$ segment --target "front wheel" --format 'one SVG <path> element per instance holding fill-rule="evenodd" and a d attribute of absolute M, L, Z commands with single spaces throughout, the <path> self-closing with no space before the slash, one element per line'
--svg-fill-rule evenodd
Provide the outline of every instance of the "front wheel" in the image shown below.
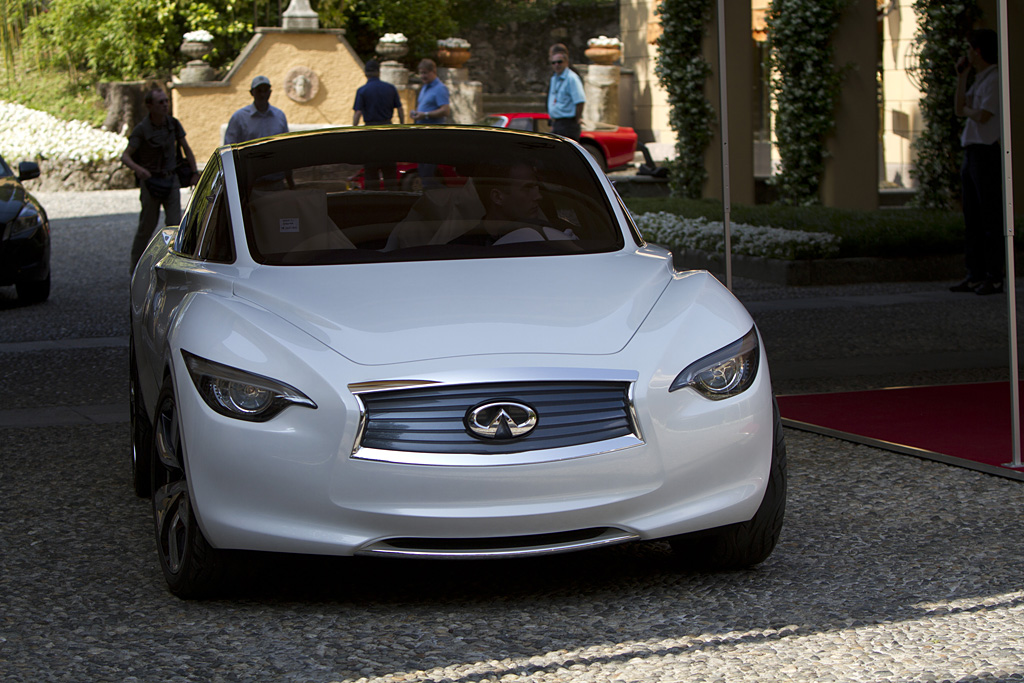
<path fill-rule="evenodd" d="M 16 291 L 19 300 L 26 304 L 36 303 L 40 303 L 48 299 L 51 287 L 51 276 L 48 274 L 44 280 L 36 281 L 32 281 L 16 283 Z"/>
<path fill-rule="evenodd" d="M 153 429 L 151 473 L 153 512 L 159 561 L 170 591 L 181 598 L 207 597 L 219 588 L 224 568 L 223 552 L 211 547 L 205 538 L 198 524 L 187 481 L 181 430 L 172 381 L 168 377 L 158 397 L 156 417 Z"/>
<path fill-rule="evenodd" d="M 674 552 L 686 566 L 700 569 L 721 570 L 736 570 L 750 567 L 766 560 L 772 552 L 781 534 L 787 497 L 787 453 L 778 405 L 773 400 L 773 450 L 768 482 L 764 496 L 758 509 L 750 520 L 707 531 L 679 536 L 669 539 Z"/>

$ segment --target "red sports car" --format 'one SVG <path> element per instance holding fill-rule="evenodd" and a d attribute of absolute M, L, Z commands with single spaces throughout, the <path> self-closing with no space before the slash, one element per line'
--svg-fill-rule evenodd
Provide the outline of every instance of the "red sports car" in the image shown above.
<path fill-rule="evenodd" d="M 613 169 L 632 162 L 637 148 L 638 137 L 633 128 L 600 122 L 584 121 L 582 126 L 581 143 L 595 158 L 604 170 Z M 480 124 L 536 132 L 551 133 L 551 126 L 548 114 L 543 112 L 491 113 Z"/>

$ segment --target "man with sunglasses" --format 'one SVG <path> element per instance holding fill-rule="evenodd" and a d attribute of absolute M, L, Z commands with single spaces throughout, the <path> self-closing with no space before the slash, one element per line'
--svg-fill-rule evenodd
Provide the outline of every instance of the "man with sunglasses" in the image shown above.
<path fill-rule="evenodd" d="M 549 52 L 549 60 L 553 71 L 548 90 L 547 108 L 552 127 L 552 132 L 572 139 L 578 142 L 580 141 L 582 115 L 586 99 L 581 78 L 569 67 L 570 61 L 567 51 L 558 46 Z"/>

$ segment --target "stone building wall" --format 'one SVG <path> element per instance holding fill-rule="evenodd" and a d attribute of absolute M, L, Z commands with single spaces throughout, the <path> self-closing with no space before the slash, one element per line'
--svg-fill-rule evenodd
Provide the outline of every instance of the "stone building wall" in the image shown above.
<path fill-rule="evenodd" d="M 582 64 L 586 62 L 584 55 L 588 39 L 602 35 L 619 36 L 619 9 L 614 3 L 594 9 L 582 9 L 558 6 L 543 20 L 531 22 L 514 22 L 498 25 L 480 24 L 460 35 L 472 44 L 472 57 L 466 65 L 472 79 L 482 82 L 485 94 L 540 94 L 545 92 L 551 73 L 547 57 L 548 47 L 555 43 L 563 43 L 568 47 L 572 62 Z"/>

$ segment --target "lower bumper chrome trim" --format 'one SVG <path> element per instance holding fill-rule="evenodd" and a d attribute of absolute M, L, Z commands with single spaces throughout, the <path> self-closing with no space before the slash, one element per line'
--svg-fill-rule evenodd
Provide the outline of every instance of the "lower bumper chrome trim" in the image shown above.
<path fill-rule="evenodd" d="M 397 556 L 421 559 L 494 559 L 541 556 L 596 548 L 638 540 L 638 534 L 614 528 L 602 528 L 531 536 L 464 539 L 410 538 L 380 540 L 360 549 L 356 554 L 366 556 Z"/>

